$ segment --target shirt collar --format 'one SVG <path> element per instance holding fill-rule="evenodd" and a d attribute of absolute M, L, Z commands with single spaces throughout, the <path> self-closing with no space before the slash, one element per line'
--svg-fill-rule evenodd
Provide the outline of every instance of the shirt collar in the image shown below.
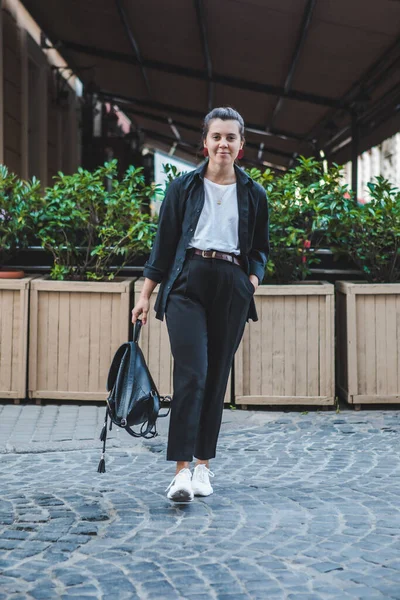
<path fill-rule="evenodd" d="M 242 168 L 234 164 L 235 171 L 237 180 L 240 184 L 244 185 L 253 184 L 252 180 L 245 172 Z M 194 171 L 194 175 L 202 180 L 204 179 L 205 174 L 208 164 L 208 159 L 203 163 Z"/>

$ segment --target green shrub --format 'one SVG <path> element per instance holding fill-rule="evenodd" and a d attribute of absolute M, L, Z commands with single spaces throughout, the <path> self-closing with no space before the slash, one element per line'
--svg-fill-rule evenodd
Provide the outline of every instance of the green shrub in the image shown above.
<path fill-rule="evenodd" d="M 339 165 L 334 165 L 325 171 L 322 163 L 314 158 L 307 158 L 300 156 L 297 165 L 280 176 L 276 176 L 268 169 L 263 172 L 257 169 L 247 170 L 248 174 L 265 188 L 268 200 L 270 217 L 270 240 L 271 250 L 264 282 L 272 281 L 281 284 L 304 280 L 309 273 L 312 265 L 321 262 L 315 252 L 326 240 L 326 232 L 331 219 L 333 206 L 348 190 L 340 182 L 341 171 Z"/>
<path fill-rule="evenodd" d="M 333 215 L 329 227 L 329 237 L 335 257 L 345 255 L 349 256 L 363 273 L 368 282 L 374 283 L 392 283 L 400 281 L 400 191 L 384 178 L 379 175 L 373 182 L 368 184 L 369 192 L 369 199 L 365 205 L 356 203 L 353 197 L 346 195 L 337 198 L 332 205 L 332 211 Z"/>
<path fill-rule="evenodd" d="M 95 280 L 112 279 L 134 256 L 146 253 L 150 250 L 156 227 L 155 221 L 141 210 L 142 202 L 151 198 L 155 191 L 155 186 L 146 185 L 141 168 L 129 167 L 121 181 L 117 178 L 117 161 L 113 160 L 91 172 L 80 168 L 72 175 L 65 175 L 60 172 L 54 179 L 54 185 L 46 189 L 42 204 L 35 216 L 37 227 L 37 235 L 43 247 L 53 255 L 54 263 L 51 273 L 51 279 L 86 280 Z M 114 264 L 115 270 L 110 270 Z"/>
<path fill-rule="evenodd" d="M 33 235 L 34 223 L 32 216 L 39 205 L 40 201 L 40 183 L 37 179 L 33 178 L 31 182 L 19 179 L 16 175 L 10 172 L 6 166 L 0 164 L 0 266 L 4 266 L 8 261 L 16 255 L 18 251 L 26 247 Z"/>

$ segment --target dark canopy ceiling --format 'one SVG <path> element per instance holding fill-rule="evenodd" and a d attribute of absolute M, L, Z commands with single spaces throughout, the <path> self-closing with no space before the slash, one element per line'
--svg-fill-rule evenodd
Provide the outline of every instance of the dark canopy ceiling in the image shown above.
<path fill-rule="evenodd" d="M 120 106 L 143 132 L 147 141 L 164 150 L 177 143 L 176 154 L 193 160 L 197 155 L 202 117 L 210 107 L 229 104 L 241 112 L 246 122 L 246 157 L 253 163 L 267 162 L 286 168 L 297 154 L 311 154 L 322 148 L 333 161 L 342 162 L 350 157 L 351 123 L 358 128 L 361 151 L 398 131 L 400 122 L 400 0 L 169 0 L 23 0 L 26 7 L 85 84 Z"/>

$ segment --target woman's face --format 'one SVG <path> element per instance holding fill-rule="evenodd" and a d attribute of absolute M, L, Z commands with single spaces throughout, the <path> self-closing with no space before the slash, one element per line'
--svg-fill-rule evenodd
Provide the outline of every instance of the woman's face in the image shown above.
<path fill-rule="evenodd" d="M 224 165 L 232 164 L 237 157 L 239 151 L 243 146 L 243 142 L 240 135 L 239 123 L 235 120 L 229 120 L 213 119 L 210 123 L 208 132 L 204 142 L 204 147 L 208 149 L 209 157 L 210 161 L 221 166 Z"/>

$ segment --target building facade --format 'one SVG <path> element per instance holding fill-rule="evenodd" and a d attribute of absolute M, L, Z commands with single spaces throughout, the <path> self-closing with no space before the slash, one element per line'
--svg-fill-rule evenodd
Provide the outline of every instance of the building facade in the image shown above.
<path fill-rule="evenodd" d="M 43 186 L 51 184 L 52 177 L 60 170 L 67 173 L 73 172 L 80 163 L 81 152 L 80 145 L 80 100 L 81 84 L 71 71 L 56 49 L 43 49 L 40 28 L 18 0 L 0 0 L 0 163 L 4 163 L 10 170 L 25 179 L 35 176 L 41 180 Z"/>

